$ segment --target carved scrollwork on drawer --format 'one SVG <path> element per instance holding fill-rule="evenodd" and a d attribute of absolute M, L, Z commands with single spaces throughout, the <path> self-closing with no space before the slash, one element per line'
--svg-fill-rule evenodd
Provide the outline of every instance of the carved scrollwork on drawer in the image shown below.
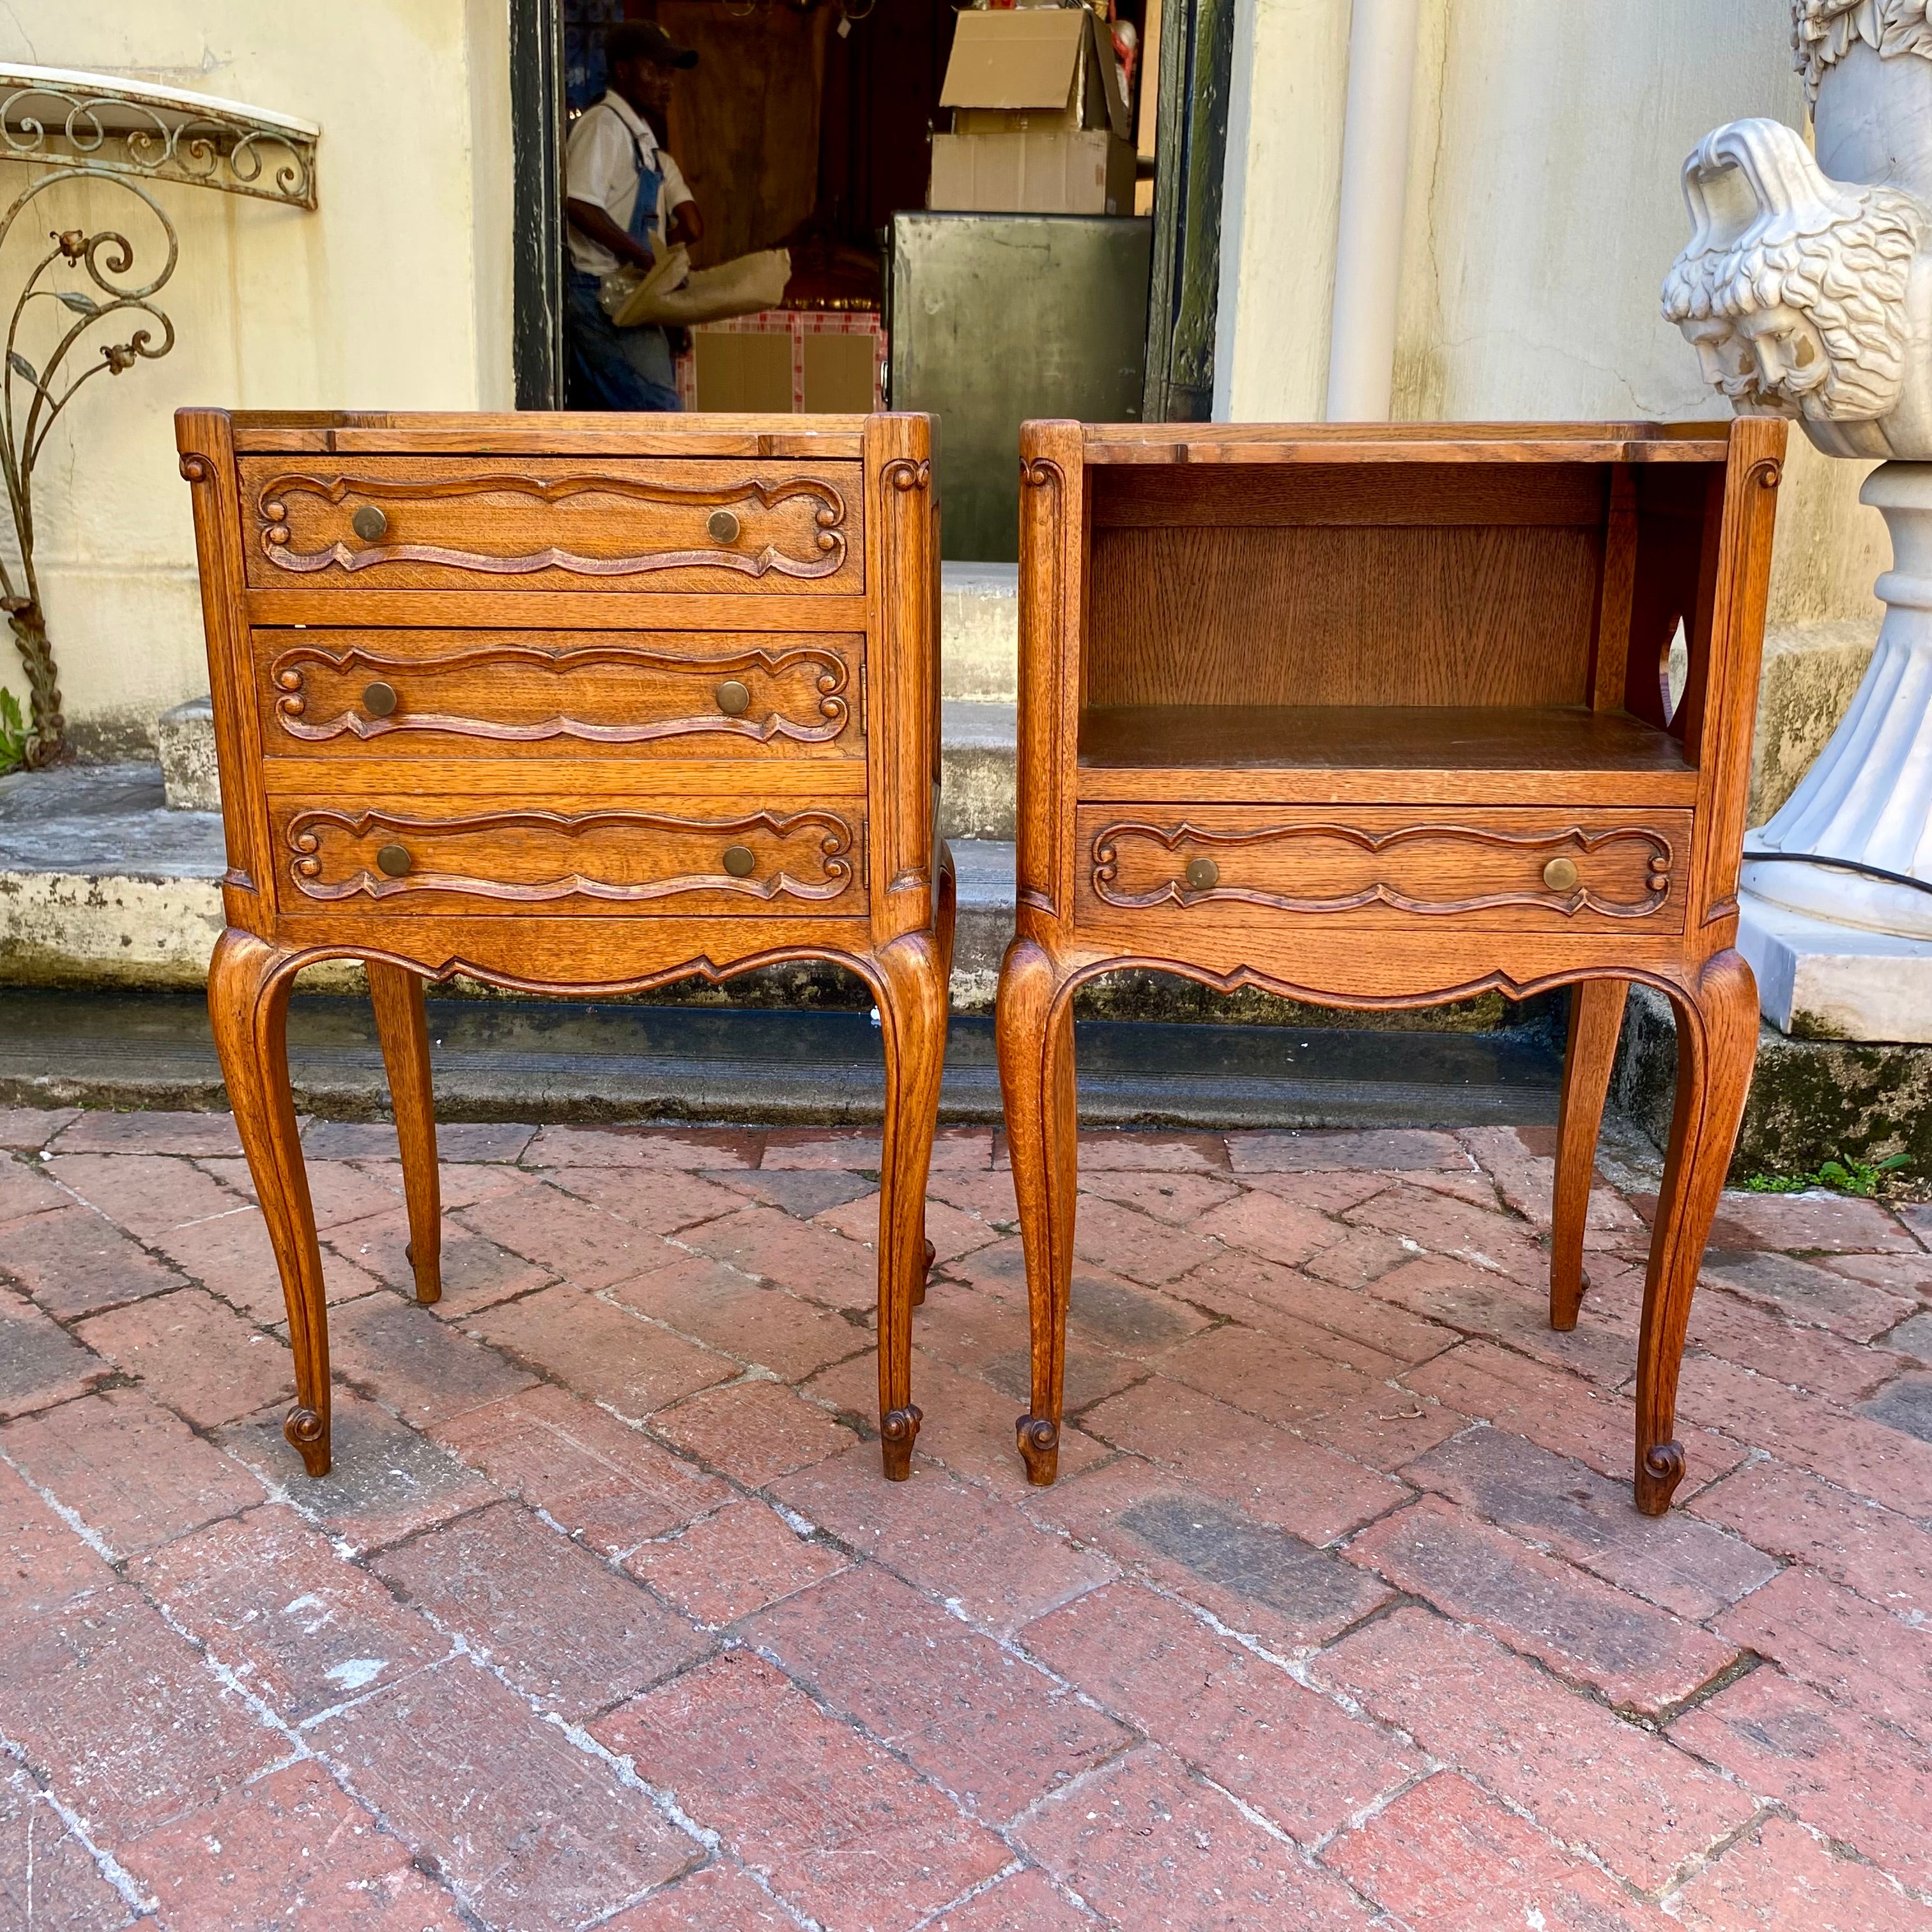
<path fill-rule="evenodd" d="M 250 478 L 259 554 L 278 572 L 380 572 L 382 582 L 416 581 L 421 571 L 440 569 L 513 578 L 549 572 L 602 580 L 703 568 L 763 578 L 820 580 L 844 570 L 854 536 L 844 492 L 830 478 L 817 476 L 745 476 L 712 466 L 686 479 L 551 466 L 547 475 L 426 462 L 410 475 L 374 463 L 351 470 L 286 470 Z"/>
<path fill-rule="evenodd" d="M 1240 903 L 1299 915 L 1340 915 L 1380 906 L 1421 916 L 1456 917 L 1513 908 L 1558 915 L 1636 920 L 1658 914 L 1670 900 L 1674 856 L 1672 839 L 1659 827 L 1634 824 L 1517 829 L 1436 822 L 1398 824 L 1380 830 L 1326 820 L 1208 826 L 1120 820 L 1102 826 L 1090 841 L 1090 890 L 1099 901 L 1120 909 Z"/>
<path fill-rule="evenodd" d="M 400 650 L 392 636 L 349 643 L 304 637 L 277 651 L 267 663 L 274 731 L 308 746 L 454 737 L 484 746 L 530 744 L 559 739 L 612 746 L 646 746 L 658 740 L 707 737 L 766 745 L 781 738 L 806 746 L 830 746 L 850 723 L 853 675 L 863 643 L 858 636 L 809 639 L 709 653 L 664 650 L 616 640 L 555 645 L 499 635 L 439 649 L 412 639 Z"/>
<path fill-rule="evenodd" d="M 855 886 L 856 836 L 853 823 L 830 811 L 763 812 L 723 819 L 620 808 L 573 814 L 523 808 L 432 818 L 378 808 L 356 811 L 310 807 L 294 810 L 283 828 L 289 881 L 301 898 L 330 903 L 364 898 L 381 902 L 439 893 L 530 906 L 574 898 L 620 908 L 701 896 L 719 910 L 751 910 L 778 902 L 820 904 L 842 898 Z"/>

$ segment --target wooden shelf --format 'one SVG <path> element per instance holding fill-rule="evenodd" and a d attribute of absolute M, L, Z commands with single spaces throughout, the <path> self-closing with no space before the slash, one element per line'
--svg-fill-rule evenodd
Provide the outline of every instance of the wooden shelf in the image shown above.
<path fill-rule="evenodd" d="M 1594 712 L 1580 707 L 1278 706 L 1174 706 L 1088 708 L 1080 716 L 1078 795 L 1084 801 L 1177 796 L 1337 800 L 1689 804 L 1695 800 L 1698 778 L 1676 738 L 1622 712 Z"/>

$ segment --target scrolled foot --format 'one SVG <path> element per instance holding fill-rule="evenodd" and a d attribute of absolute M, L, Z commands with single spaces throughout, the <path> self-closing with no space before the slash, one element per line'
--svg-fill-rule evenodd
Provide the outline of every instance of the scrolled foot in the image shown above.
<path fill-rule="evenodd" d="M 880 1420 L 883 1471 L 886 1480 L 898 1481 L 908 1480 L 910 1474 L 912 1450 L 922 1419 L 922 1411 L 914 1405 L 886 1412 Z"/>
<path fill-rule="evenodd" d="M 1636 1509 L 1646 1516 L 1661 1516 L 1668 1512 L 1673 1494 L 1684 1472 L 1684 1456 L 1682 1444 L 1674 1441 L 1648 1447 L 1641 1454 L 1635 1475 L 1634 1497 Z"/>
<path fill-rule="evenodd" d="M 328 1424 L 315 1410 L 298 1406 L 291 1408 L 284 1420 L 284 1437 L 301 1454 L 308 1476 L 317 1479 L 328 1474 L 332 1462 Z"/>
<path fill-rule="evenodd" d="M 1049 1486 L 1056 1480 L 1059 1437 L 1058 1424 L 1051 1419 L 1024 1414 L 1018 1418 L 1016 1429 L 1018 1449 L 1026 1465 L 1029 1484 L 1039 1486 Z"/>
<path fill-rule="evenodd" d="M 414 1278 L 416 1298 L 421 1304 L 433 1304 L 440 1300 L 442 1292 L 440 1275 L 440 1258 L 426 1268 L 417 1264 L 413 1244 L 406 1244 L 405 1256 L 411 1267 Z"/>
<path fill-rule="evenodd" d="M 1552 1296 L 1550 1326 L 1554 1332 L 1571 1333 L 1576 1326 L 1584 1294 L 1594 1286 L 1588 1269 L 1580 1270 L 1574 1296 Z"/>

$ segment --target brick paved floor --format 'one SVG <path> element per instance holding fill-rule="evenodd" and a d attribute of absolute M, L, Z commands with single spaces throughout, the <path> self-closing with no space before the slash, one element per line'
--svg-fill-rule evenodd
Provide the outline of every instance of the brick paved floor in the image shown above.
<path fill-rule="evenodd" d="M 1011 1447 L 1026 1383 L 1024 1294 L 1008 1174 L 991 1135 L 944 1135 L 931 1188 L 940 1268 L 916 1320 L 922 1454 L 908 1485 L 879 1478 L 869 1331 L 876 1143 L 850 1135 L 447 1127 L 447 1294 L 434 1311 L 409 1301 L 392 1136 L 377 1126 L 308 1128 L 337 1348 L 336 1471 L 311 1484 L 278 1435 L 289 1364 L 267 1244 L 225 1117 L 0 1112 L 0 1924 L 51 1927 L 672 1928 L 1413 1928 L 1413 1932 L 1584 1932 L 1661 1926 L 1866 1932 L 1932 1923 L 1932 1213 L 1823 1197 L 1726 1197 L 1694 1322 L 1682 1403 L 1690 1473 L 1672 1516 L 1646 1522 L 1628 1505 L 1631 1372 L 1647 1199 L 1603 1185 L 1592 1210 L 1593 1291 L 1575 1334 L 1552 1335 L 1541 1314 L 1549 1139 L 1508 1131 L 1089 1138 L 1060 1484 L 1028 1492 Z"/>

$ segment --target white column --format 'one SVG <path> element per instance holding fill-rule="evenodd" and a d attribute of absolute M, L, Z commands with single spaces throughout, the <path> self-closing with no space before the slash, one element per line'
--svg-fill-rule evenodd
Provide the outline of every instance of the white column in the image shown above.
<path fill-rule="evenodd" d="M 1388 417 L 1391 398 L 1413 89 L 1418 28 L 1419 0 L 1354 0 L 1350 32 L 1348 70 L 1326 413 L 1331 421 L 1382 421 Z"/>

